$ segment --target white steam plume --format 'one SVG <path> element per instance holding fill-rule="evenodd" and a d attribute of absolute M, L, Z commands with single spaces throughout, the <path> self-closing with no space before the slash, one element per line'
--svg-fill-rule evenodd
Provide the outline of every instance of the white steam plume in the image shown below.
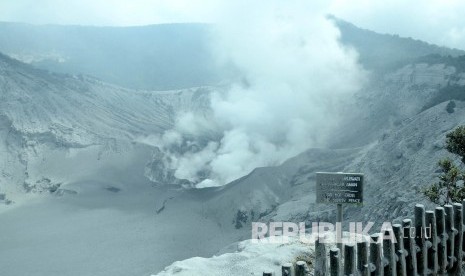
<path fill-rule="evenodd" d="M 172 143 L 164 143 L 164 151 L 171 155 L 171 165 L 177 178 L 186 179 L 198 183 L 196 187 L 223 185 L 248 173 L 256 167 L 275 165 L 311 147 L 324 145 L 328 136 L 340 118 L 340 108 L 360 86 L 364 79 L 364 73 L 357 64 L 357 54 L 353 50 L 343 47 L 338 40 L 340 33 L 331 21 L 327 19 L 324 8 L 310 9 L 310 2 L 298 1 L 256 1 L 262 4 L 252 4 L 236 0 L 227 10 L 217 26 L 217 35 L 214 46 L 219 62 L 231 62 L 238 68 L 243 77 L 241 83 L 233 84 L 227 92 L 213 94 L 211 100 L 212 118 L 206 118 L 188 113 L 179 117 L 175 129 L 165 134 L 165 140 L 175 140 L 177 145 L 201 138 L 203 130 L 213 125 L 220 138 L 215 141 L 197 143 L 195 149 L 179 154 L 169 149 Z M 184 140 L 187 134 L 191 140 Z"/>

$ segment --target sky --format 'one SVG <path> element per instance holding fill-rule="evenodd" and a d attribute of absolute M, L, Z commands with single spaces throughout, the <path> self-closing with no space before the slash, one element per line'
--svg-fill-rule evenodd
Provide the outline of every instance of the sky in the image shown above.
<path fill-rule="evenodd" d="M 167 23 L 202 22 L 214 23 L 220 20 L 228 11 L 230 3 L 238 1 L 214 0 L 0 0 L 0 21 L 24 22 L 38 24 L 62 24 L 87 25 L 125 26 Z M 360 27 L 383 33 L 398 34 L 405 37 L 411 37 L 444 46 L 465 49 L 465 1 L 454 0 L 333 0 L 308 0 L 305 4 L 318 10 L 322 10 L 353 23 Z M 242 1 L 244 10 L 256 8 L 258 3 L 267 3 L 263 0 L 247 1 Z M 296 1 L 292 0 L 285 3 L 291 3 Z"/>

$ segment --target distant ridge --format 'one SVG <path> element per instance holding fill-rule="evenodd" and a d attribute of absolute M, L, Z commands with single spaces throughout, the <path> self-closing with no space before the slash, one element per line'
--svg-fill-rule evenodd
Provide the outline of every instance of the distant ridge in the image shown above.
<path fill-rule="evenodd" d="M 58 25 L 34 25 L 23 23 L 0 22 L 0 52 L 39 68 L 59 73 L 91 75 L 106 82 L 133 89 L 154 90 L 166 90 L 215 85 L 223 81 L 234 77 L 235 70 L 231 66 L 220 66 L 215 61 L 214 52 L 211 46 L 212 26 L 208 24 L 167 24 L 127 27 L 64 26 Z M 410 38 L 402 38 L 397 35 L 381 34 L 361 28 L 333 16 L 329 16 L 341 31 L 341 43 L 357 49 L 361 65 L 370 71 L 381 74 L 394 70 L 409 63 L 436 61 L 442 57 L 452 57 L 445 61 L 454 63 L 453 58 L 465 55 L 465 51 L 438 46 Z M 433 61 L 431 56 L 436 56 Z"/>
<path fill-rule="evenodd" d="M 172 24 L 152 25 L 136 27 L 103 27 L 81 26 L 40 25 L 0 22 L 0 51 L 12 57 L 40 68 L 63 73 L 92 75 L 105 81 L 129 88 L 149 90 L 165 90 L 215 84 L 220 80 L 221 69 L 215 63 L 208 43 L 210 39 L 209 27 L 204 24 Z"/>
<path fill-rule="evenodd" d="M 442 47 L 419 40 L 408 38 L 399 37 L 398 35 L 381 34 L 365 29 L 360 28 L 346 21 L 337 18 L 333 16 L 329 16 L 335 23 L 341 32 L 341 43 L 352 46 L 358 51 L 360 58 L 360 62 L 368 69 L 377 72 L 385 72 L 410 63 L 416 62 L 418 58 L 430 55 L 438 55 L 446 57 L 448 56 L 455 57 L 465 55 L 465 51 L 457 49 L 453 49 Z"/>

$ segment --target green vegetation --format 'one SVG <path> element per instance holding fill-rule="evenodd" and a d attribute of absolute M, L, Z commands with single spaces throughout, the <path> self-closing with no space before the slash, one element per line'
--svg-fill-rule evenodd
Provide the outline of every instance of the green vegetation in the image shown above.
<path fill-rule="evenodd" d="M 442 205 L 454 202 L 461 202 L 465 197 L 465 188 L 464 184 L 465 176 L 465 170 L 463 169 L 465 162 L 465 126 L 460 126 L 446 135 L 446 148 L 449 152 L 454 154 L 461 158 L 461 163 L 457 165 L 452 159 L 448 158 L 441 159 L 438 163 L 441 173 L 439 176 L 439 182 L 433 184 L 426 188 L 422 191 L 427 198 L 433 202 Z"/>

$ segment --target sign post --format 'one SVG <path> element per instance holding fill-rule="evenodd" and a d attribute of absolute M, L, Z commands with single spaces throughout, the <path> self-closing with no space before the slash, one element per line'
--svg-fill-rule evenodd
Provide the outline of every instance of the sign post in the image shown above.
<path fill-rule="evenodd" d="M 343 207 L 341 203 L 338 203 L 337 206 L 337 212 L 336 221 L 337 223 L 341 223 L 342 225 L 343 215 Z"/>
<path fill-rule="evenodd" d="M 336 224 L 337 241 L 340 241 L 342 237 L 343 206 L 343 204 L 363 204 L 363 183 L 364 175 L 359 173 L 344 173 L 316 172 L 316 203 L 337 203 Z M 342 244 L 338 242 L 338 247 L 342 247 Z M 342 248 L 340 248 L 340 249 L 342 253 Z"/>

